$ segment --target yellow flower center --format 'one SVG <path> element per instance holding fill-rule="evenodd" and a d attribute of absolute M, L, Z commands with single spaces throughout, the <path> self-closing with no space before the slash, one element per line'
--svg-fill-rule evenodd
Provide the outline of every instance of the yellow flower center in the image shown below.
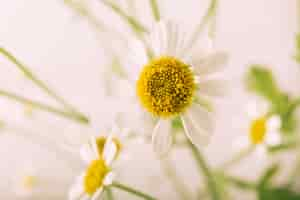
<path fill-rule="evenodd" d="M 265 138 L 267 128 L 266 127 L 266 118 L 262 117 L 262 118 L 257 119 L 252 122 L 250 129 L 250 139 L 253 144 L 259 144 L 263 142 Z"/>
<path fill-rule="evenodd" d="M 96 141 L 98 152 L 99 155 L 102 155 L 106 141 L 107 141 L 107 138 L 105 137 L 98 137 Z M 114 138 L 112 139 L 117 148 L 117 153 L 116 155 L 118 156 L 122 149 L 122 145 L 120 141 L 118 140 L 120 139 Z"/>
<path fill-rule="evenodd" d="M 103 186 L 103 181 L 105 177 L 110 170 L 106 165 L 104 160 L 102 159 L 98 159 L 100 160 L 96 160 L 92 161 L 86 172 L 84 179 L 84 190 L 87 194 L 92 195 L 100 188 Z"/>
<path fill-rule="evenodd" d="M 177 115 L 185 111 L 185 110 L 191 103 L 193 99 L 194 94 L 196 87 L 194 77 L 194 75 L 189 66 L 173 57 L 162 57 L 152 61 L 144 67 L 137 82 L 137 95 L 142 105 L 151 113 L 156 116 L 163 117 L 165 118 Z"/>
<path fill-rule="evenodd" d="M 22 182 L 23 187 L 27 189 L 32 189 L 35 185 L 36 187 L 37 182 L 37 178 L 34 176 L 31 175 L 23 177 Z"/>

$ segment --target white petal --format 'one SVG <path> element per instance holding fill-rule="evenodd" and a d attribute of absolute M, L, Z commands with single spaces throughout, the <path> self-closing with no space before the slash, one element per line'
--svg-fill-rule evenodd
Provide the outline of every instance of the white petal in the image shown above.
<path fill-rule="evenodd" d="M 103 188 L 102 187 L 100 188 L 95 192 L 91 198 L 91 200 L 100 200 L 101 199 L 100 195 L 101 196 L 103 192 Z"/>
<path fill-rule="evenodd" d="M 103 155 L 103 159 L 104 157 L 105 162 L 108 166 L 111 165 L 112 161 L 115 159 L 117 152 L 117 147 L 115 143 L 114 144 L 113 139 L 110 135 L 110 137 L 108 137 L 104 146 Z"/>
<path fill-rule="evenodd" d="M 100 156 L 99 153 L 97 145 L 97 138 L 95 137 L 91 137 L 90 142 L 92 149 L 94 159 L 93 160 L 99 159 Z"/>
<path fill-rule="evenodd" d="M 104 179 L 103 183 L 105 187 L 106 186 L 111 185 L 113 181 L 115 178 L 115 173 L 111 172 L 109 173 L 108 173 Z"/>
<path fill-rule="evenodd" d="M 262 117 L 267 114 L 268 109 L 269 105 L 266 101 L 262 99 L 257 97 L 253 97 L 251 96 L 246 104 L 246 111 L 247 115 L 250 120 L 254 120 Z"/>
<path fill-rule="evenodd" d="M 282 140 L 281 142 L 281 136 L 279 132 L 267 132 L 265 140 L 265 142 L 267 145 L 274 146 L 281 144 Z"/>
<path fill-rule="evenodd" d="M 202 58 L 200 57 L 195 57 L 195 55 L 192 59 L 192 65 L 196 74 L 208 74 L 217 72 L 221 70 L 225 67 L 228 60 L 228 55 L 224 52 L 215 52 L 215 53 Z"/>
<path fill-rule="evenodd" d="M 260 161 L 260 162 L 265 160 L 267 157 L 267 149 L 265 145 L 263 144 L 259 144 L 261 145 L 257 145 L 254 152 L 255 156 L 259 159 L 257 160 Z"/>
<path fill-rule="evenodd" d="M 87 164 L 94 160 L 95 158 L 93 150 L 90 144 L 91 143 L 87 143 L 83 145 L 82 146 L 80 149 L 80 155 L 83 161 L 87 163 Z"/>
<path fill-rule="evenodd" d="M 172 145 L 173 140 L 171 132 L 171 124 L 169 120 L 160 119 L 157 123 L 153 131 L 152 136 L 152 141 L 154 149 L 154 150 L 157 154 L 161 156 L 165 156 L 169 151 Z"/>
<path fill-rule="evenodd" d="M 198 94 L 201 98 L 201 94 L 202 95 L 213 97 L 220 97 L 225 96 L 226 92 L 227 94 L 228 92 L 227 82 L 223 80 L 220 80 L 212 79 L 210 80 L 204 80 L 199 82 L 198 85 L 197 96 Z"/>
<path fill-rule="evenodd" d="M 279 115 L 274 115 L 270 117 L 267 121 L 267 130 L 271 132 L 274 131 L 278 131 L 281 127 L 281 119 Z"/>
<path fill-rule="evenodd" d="M 189 110 L 183 115 L 182 114 L 182 119 L 185 131 L 191 142 L 199 148 L 208 142 L 209 137 L 212 133 L 214 128 L 213 122 L 213 118 L 211 114 L 200 106 L 196 104 L 193 104 Z"/>
<path fill-rule="evenodd" d="M 85 194 L 84 189 L 82 184 L 84 183 L 82 182 L 81 178 L 77 178 L 77 179 L 73 185 L 72 185 L 70 190 L 69 192 L 68 199 L 71 200 L 77 200 L 81 199 L 84 195 Z"/>

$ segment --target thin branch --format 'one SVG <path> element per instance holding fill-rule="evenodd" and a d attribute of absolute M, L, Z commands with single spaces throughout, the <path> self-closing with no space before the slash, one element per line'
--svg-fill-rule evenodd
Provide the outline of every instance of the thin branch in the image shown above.
<path fill-rule="evenodd" d="M 152 12 L 154 17 L 156 21 L 159 21 L 160 19 L 160 13 L 157 1 L 155 0 L 149 0 L 150 2 Z"/>
<path fill-rule="evenodd" d="M 144 193 L 132 188 L 127 186 L 120 183 L 114 182 L 111 186 L 127 192 L 136 196 L 142 198 L 146 200 L 157 200 L 157 199 L 149 195 Z"/>
<path fill-rule="evenodd" d="M 87 124 L 89 121 L 86 117 L 80 116 L 72 112 L 67 112 L 42 103 L 25 98 L 15 94 L 11 93 L 7 91 L 3 90 L 0 89 L 0 96 L 2 96 L 15 101 L 23 104 L 27 104 L 31 105 L 35 108 L 52 113 L 65 118 L 78 122 Z"/>
<path fill-rule="evenodd" d="M 48 87 L 46 83 L 38 78 L 37 77 L 31 70 L 22 63 L 8 51 L 5 49 L 0 47 L 0 53 L 17 66 L 19 70 L 23 72 L 28 78 L 40 88 L 47 93 L 50 97 L 54 98 L 57 102 L 61 104 L 67 109 L 75 115 L 77 115 L 77 118 L 87 119 L 87 117 L 78 111 L 71 105 L 66 102 L 63 98 L 58 95 L 58 94 Z"/>

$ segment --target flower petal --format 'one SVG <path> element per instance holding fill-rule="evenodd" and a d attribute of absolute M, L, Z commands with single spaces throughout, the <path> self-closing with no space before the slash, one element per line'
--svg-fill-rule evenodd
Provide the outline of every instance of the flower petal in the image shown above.
<path fill-rule="evenodd" d="M 195 55 L 192 59 L 192 64 L 194 68 L 195 73 L 198 74 L 209 74 L 217 72 L 225 68 L 226 64 L 228 60 L 228 55 L 224 52 L 216 52 L 214 53 L 209 55 L 201 58 L 202 57 L 195 57 Z"/>
<path fill-rule="evenodd" d="M 91 198 L 91 200 L 97 200 L 102 199 L 100 197 L 103 193 L 103 187 L 100 188 L 95 192 Z"/>
<path fill-rule="evenodd" d="M 268 131 L 274 132 L 272 131 L 278 131 L 281 127 L 281 119 L 279 115 L 274 115 L 270 117 L 267 121 L 267 127 Z"/>
<path fill-rule="evenodd" d="M 84 182 L 82 182 L 83 177 L 82 175 L 78 177 L 77 177 L 74 184 L 72 185 L 68 195 L 68 199 L 71 200 L 78 200 L 83 198 L 85 194 L 84 189 L 82 183 Z"/>
<path fill-rule="evenodd" d="M 183 115 L 181 116 L 186 134 L 193 144 L 197 146 L 199 148 L 208 142 L 209 138 L 209 137 L 213 131 L 214 127 L 211 113 L 204 109 L 200 106 L 196 104 L 193 104 L 189 110 Z"/>
<path fill-rule="evenodd" d="M 80 155 L 83 161 L 87 163 L 87 164 L 94 160 L 95 159 L 93 150 L 90 144 L 88 143 L 87 143 L 83 145 L 82 146 L 80 149 Z"/>
<path fill-rule="evenodd" d="M 154 129 L 152 136 L 152 141 L 154 149 L 154 150 L 158 155 L 162 156 L 166 155 L 169 151 L 172 145 L 173 140 L 171 132 L 171 124 L 169 120 L 160 119 L 157 123 Z"/>
<path fill-rule="evenodd" d="M 115 173 L 111 172 L 107 174 L 104 179 L 103 184 L 105 186 L 111 185 L 113 181 L 115 178 Z"/>
<path fill-rule="evenodd" d="M 276 131 L 277 132 L 267 132 L 265 140 L 265 143 L 270 146 L 274 146 L 278 145 L 282 142 L 280 133 Z"/>
<path fill-rule="evenodd" d="M 108 166 L 111 165 L 112 162 L 115 158 L 117 154 L 117 147 L 113 140 L 113 137 L 111 136 L 109 136 L 106 141 L 105 145 L 104 146 L 103 154 L 103 158 L 105 161 L 105 162 Z"/>
<path fill-rule="evenodd" d="M 198 94 L 201 98 L 201 94 L 202 95 L 213 97 L 222 97 L 226 95 L 224 94 L 228 93 L 227 90 L 228 92 L 227 82 L 224 80 L 210 79 L 212 80 L 204 80 L 199 82 L 198 85 L 197 96 Z"/>

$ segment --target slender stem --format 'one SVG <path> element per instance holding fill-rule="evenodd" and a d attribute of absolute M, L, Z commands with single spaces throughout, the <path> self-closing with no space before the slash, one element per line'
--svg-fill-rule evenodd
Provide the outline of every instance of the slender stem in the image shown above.
<path fill-rule="evenodd" d="M 249 190 L 256 190 L 257 186 L 256 184 L 251 182 L 240 179 L 232 176 L 224 175 L 225 180 L 239 188 Z"/>
<path fill-rule="evenodd" d="M 77 115 L 71 112 L 69 112 L 63 111 L 57 108 L 52 107 L 48 105 L 35 101 L 28 99 L 12 93 L 5 91 L 0 89 L 0 96 L 2 96 L 15 101 L 23 104 L 27 104 L 31 105 L 36 108 L 42 110 L 64 117 L 68 119 L 73 120 L 77 122 L 84 123 L 88 123 L 89 121 L 86 117 Z"/>
<path fill-rule="evenodd" d="M 156 21 L 159 21 L 160 19 L 160 14 L 158 4 L 156 0 L 149 0 L 150 2 L 151 7 L 153 15 Z"/>
<path fill-rule="evenodd" d="M 205 177 L 206 177 L 207 185 L 213 200 L 220 200 L 220 195 L 218 191 L 216 182 L 212 173 L 208 165 L 203 157 L 201 153 L 193 144 L 189 142 L 189 146 L 194 157 L 197 163 L 199 168 L 202 172 Z"/>
<path fill-rule="evenodd" d="M 78 115 L 78 118 L 86 118 L 84 115 L 77 111 L 76 110 L 74 107 L 69 104 L 61 97 L 52 90 L 41 80 L 35 76 L 33 72 L 9 52 L 3 48 L 0 47 L 0 53 L 17 66 L 26 76 L 40 88 L 45 91 L 48 95 L 55 99 L 55 100 L 61 104 L 67 109 L 69 110 L 76 115 Z"/>
<path fill-rule="evenodd" d="M 182 199 L 192 199 L 188 190 L 186 187 L 186 186 L 179 177 L 178 177 L 176 172 L 169 160 L 166 158 L 161 160 L 161 165 L 163 170 L 165 174 L 169 179 L 170 181 L 173 185 L 175 189 L 175 190 L 181 198 Z"/>
<path fill-rule="evenodd" d="M 111 9 L 121 17 L 132 27 L 134 31 L 139 33 L 148 32 L 147 28 L 143 26 L 140 22 L 135 19 L 134 17 L 130 16 L 127 14 L 117 5 L 108 0 L 100 0 L 102 3 Z"/>
<path fill-rule="evenodd" d="M 111 185 L 111 186 L 127 192 L 134 195 L 142 198 L 146 200 L 157 200 L 157 199 L 149 195 L 134 189 L 125 185 L 115 182 Z"/>
<path fill-rule="evenodd" d="M 218 4 L 218 0 L 211 0 L 211 2 L 209 8 L 208 8 L 206 13 L 202 18 L 198 26 L 197 27 L 196 31 L 192 34 L 191 38 L 188 42 L 187 48 L 192 48 L 193 44 L 195 44 L 197 41 L 200 34 L 203 30 L 208 22 L 209 22 L 211 18 L 215 16 Z M 211 27 L 214 28 L 214 26 Z M 185 49 L 187 50 L 189 49 Z"/>
<path fill-rule="evenodd" d="M 114 200 L 114 196 L 112 190 L 110 188 L 106 188 L 105 192 L 106 190 L 107 199 L 110 200 Z"/>
<path fill-rule="evenodd" d="M 242 161 L 245 157 L 252 153 L 255 148 L 256 147 L 252 145 L 248 147 L 249 148 L 244 149 L 241 151 L 230 160 L 221 165 L 221 169 L 225 170 L 233 165 L 238 163 Z"/>

